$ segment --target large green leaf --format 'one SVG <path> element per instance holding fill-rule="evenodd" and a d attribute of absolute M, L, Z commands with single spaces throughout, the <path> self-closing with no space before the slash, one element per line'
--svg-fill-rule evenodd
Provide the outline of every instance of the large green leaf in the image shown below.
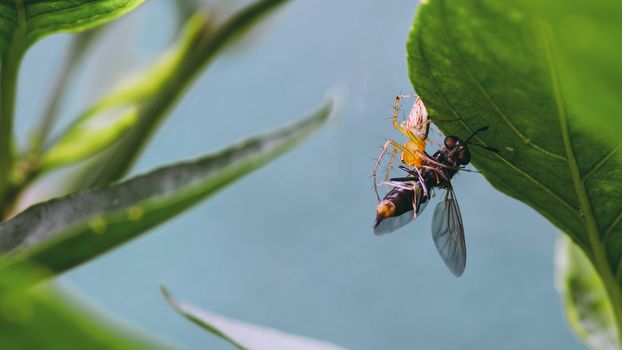
<path fill-rule="evenodd" d="M 558 62 L 560 53 L 554 50 L 558 42 L 545 18 L 525 9 L 526 3 L 515 1 L 473 0 L 431 0 L 421 4 L 407 44 L 409 75 L 415 89 L 425 102 L 432 119 L 445 133 L 466 137 L 479 127 L 490 126 L 489 130 L 477 136 L 475 141 L 500 149 L 499 154 L 472 147 L 473 163 L 497 189 L 530 205 L 570 236 L 592 261 L 602 278 L 618 316 L 619 331 L 622 332 L 622 177 L 622 167 L 618 157 L 613 157 L 618 148 L 606 144 L 583 127 L 570 104 Z"/>
<path fill-rule="evenodd" d="M 175 299 L 163 286 L 161 289 L 162 293 L 167 301 L 178 313 L 199 326 L 229 343 L 238 350 L 342 350 L 344 349 L 336 345 L 310 338 L 285 333 L 277 330 L 224 317 L 207 311 Z"/>
<path fill-rule="evenodd" d="M 59 273 L 73 267 L 133 238 L 160 223 L 180 213 L 235 180 L 268 162 L 289 149 L 319 127 L 331 113 L 331 103 L 309 117 L 270 133 L 250 139 L 199 159 L 161 168 L 149 173 L 109 187 L 82 192 L 33 206 L 11 219 L 0 224 L 0 250 L 10 253 L 3 262 L 5 267 L 20 266 L 21 262 L 29 260 L 54 272 Z"/>
<path fill-rule="evenodd" d="M 567 238 L 561 235 L 556 248 L 556 286 L 564 300 L 564 305 L 568 322 L 575 332 L 591 349 L 602 350 L 608 350 L 619 349 L 614 314 L 604 287 L 600 278 L 585 255 Z"/>
<path fill-rule="evenodd" d="M 45 285 L 27 289 L 22 287 L 40 278 L 39 273 L 30 266 L 23 266 L 20 270 L 0 272 L 0 336 L 2 349 L 71 349 L 75 348 L 90 349 L 158 349 L 171 347 L 140 334 L 126 324 L 113 319 L 94 307 L 78 300 L 77 295 Z"/>
<path fill-rule="evenodd" d="M 0 57 L 11 46 L 19 44 L 15 42 L 20 40 L 19 46 L 25 48 L 30 46 L 43 37 L 58 32 L 74 32 L 86 30 L 113 20 L 125 14 L 140 5 L 145 0 L 14 0 L 0 0 Z"/>

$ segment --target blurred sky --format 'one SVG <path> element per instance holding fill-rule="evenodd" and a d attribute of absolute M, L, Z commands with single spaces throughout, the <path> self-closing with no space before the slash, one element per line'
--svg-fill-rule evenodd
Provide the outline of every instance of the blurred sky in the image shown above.
<path fill-rule="evenodd" d="M 140 173 L 169 162 L 195 157 L 302 116 L 322 103 L 329 91 L 339 90 L 346 98 L 339 101 L 344 112 L 305 144 L 152 232 L 61 277 L 112 313 L 189 349 L 227 349 L 231 348 L 173 312 L 158 292 L 157 283 L 164 282 L 177 297 L 223 315 L 329 341 L 353 349 L 583 349 L 567 328 L 553 280 L 553 248 L 558 231 L 529 207 L 494 190 L 480 174 L 462 173 L 454 181 L 464 218 L 469 258 L 464 276 L 457 280 L 447 269 L 435 250 L 430 233 L 431 210 L 397 233 L 380 238 L 373 235 L 371 229 L 376 201 L 370 178 L 373 162 L 386 138 L 399 137 L 388 120 L 395 94 L 412 92 L 405 66 L 405 40 L 417 5 L 412 1 L 338 1 L 296 0 L 277 13 L 253 41 L 248 40 L 219 58 L 191 89 L 159 131 L 133 173 Z M 145 65 L 175 37 L 175 18 L 171 0 L 151 0 L 115 25 L 92 54 L 62 111 L 65 124 L 122 75 Z M 28 52 L 21 74 L 17 132 L 24 136 L 40 112 L 68 37 L 59 35 L 44 40 Z"/>

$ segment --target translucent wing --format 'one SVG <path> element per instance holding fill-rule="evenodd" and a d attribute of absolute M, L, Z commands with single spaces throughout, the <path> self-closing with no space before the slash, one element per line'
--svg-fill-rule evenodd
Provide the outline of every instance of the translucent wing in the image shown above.
<path fill-rule="evenodd" d="M 374 234 L 378 235 L 382 235 L 390 233 L 404 226 L 413 220 L 413 214 L 412 210 L 402 214 L 398 216 L 391 217 L 384 219 L 374 226 Z"/>
<path fill-rule="evenodd" d="M 458 277 L 462 275 L 464 271 L 466 263 L 466 248 L 463 224 L 460 211 L 453 189 L 450 185 L 443 201 L 439 203 L 435 209 L 432 221 L 432 234 L 436 248 L 447 266 L 454 275 Z"/>
<path fill-rule="evenodd" d="M 428 201 L 421 203 L 413 200 L 411 209 L 412 208 L 417 210 L 416 214 L 411 210 L 405 212 L 400 215 L 382 219 L 374 225 L 374 234 L 378 235 L 382 235 L 390 233 L 404 226 L 410 222 L 415 220 L 417 216 L 424 210 L 427 205 Z M 413 197 L 420 201 L 422 194 L 422 188 L 418 185 L 411 190 L 417 194 Z M 392 200 L 399 201 L 401 197 L 392 197 Z M 399 192 L 403 194 L 407 192 Z"/>

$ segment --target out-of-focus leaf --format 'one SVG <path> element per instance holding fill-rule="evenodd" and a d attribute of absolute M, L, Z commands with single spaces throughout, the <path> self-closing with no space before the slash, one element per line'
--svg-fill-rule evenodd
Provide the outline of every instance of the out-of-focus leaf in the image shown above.
<path fill-rule="evenodd" d="M 41 172 L 60 166 L 82 160 L 106 149 L 134 126 L 138 121 L 141 109 L 151 99 L 156 98 L 159 92 L 167 89 L 166 85 L 171 83 L 171 79 L 182 69 L 186 59 L 196 48 L 196 43 L 209 32 L 209 19 L 204 13 L 194 15 L 188 22 L 178 42 L 150 68 L 125 82 L 114 91 L 93 106 L 71 125 L 43 155 L 40 164 Z"/>
<path fill-rule="evenodd" d="M 78 301 L 73 294 L 69 300 L 68 294 L 48 286 L 40 286 L 26 289 L 22 286 L 30 284 L 30 280 L 38 280 L 41 274 L 30 266 L 22 265 L 21 270 L 0 271 L 0 343 L 2 349 L 71 349 L 75 348 L 88 349 L 161 349 L 167 346 L 134 331 L 126 324 L 113 319 L 91 305 Z"/>
<path fill-rule="evenodd" d="M 13 172 L 15 144 L 13 133 L 13 124 L 19 67 L 23 56 L 27 49 L 38 40 L 47 35 L 58 32 L 73 32 L 85 30 L 103 24 L 119 17 L 140 5 L 145 0 L 40 0 L 36 1 L 26 0 L 0 0 L 0 83 L 1 87 L 0 102 L 0 170 L 0 197 L 5 198 L 7 192 L 13 192 L 12 184 L 9 184 L 9 178 Z M 8 208 L 2 207 L 0 211 L 6 211 Z"/>
<path fill-rule="evenodd" d="M 620 150 L 586 130 L 583 124 L 577 121 L 580 116 L 571 103 L 574 97 L 566 92 L 567 82 L 563 77 L 565 70 L 560 70 L 561 53 L 555 49 L 560 40 L 552 32 L 547 19 L 528 9 L 533 2 L 516 0 L 502 1 L 486 0 L 472 1 L 450 0 L 431 0 L 421 3 L 407 44 L 409 74 L 414 87 L 425 103 L 431 118 L 445 134 L 465 138 L 481 127 L 488 126 L 489 130 L 478 134 L 472 141 L 500 149 L 499 153 L 490 152 L 478 147 L 470 147 L 474 164 L 497 189 L 530 205 L 572 238 L 593 263 L 601 277 L 616 312 L 618 330 L 622 335 L 622 200 L 622 158 L 614 156 Z M 566 3 L 554 1 L 562 13 Z"/>
<path fill-rule="evenodd" d="M 97 114 L 95 118 L 81 119 L 65 132 L 61 139 L 50 148 L 44 155 L 41 160 L 40 167 L 40 172 L 44 172 L 53 168 L 82 160 L 99 152 L 107 147 L 120 137 L 136 123 L 138 117 L 136 109 L 129 106 L 125 109 L 117 111 L 110 111 L 110 114 Z"/>
<path fill-rule="evenodd" d="M 223 150 L 196 160 L 165 167 L 110 187 L 87 191 L 35 205 L 13 218 L 0 224 L 0 250 L 10 252 L 4 263 L 4 267 L 19 266 L 20 262 L 30 260 L 56 273 L 69 269 L 137 236 L 156 225 L 178 214 L 242 176 L 263 165 L 288 150 L 318 128 L 329 116 L 332 106 L 328 104 L 312 116 L 267 134 L 249 139 Z"/>
<path fill-rule="evenodd" d="M 591 263 L 580 249 L 564 236 L 560 236 L 556 249 L 556 286 L 564 301 L 564 305 L 568 322 L 577 335 L 592 349 L 599 350 L 610 350 L 619 349 L 614 314 L 605 289 L 599 276 L 594 269 Z"/>
<path fill-rule="evenodd" d="M 136 97 L 135 92 L 141 99 L 137 105 L 137 121 L 120 140 L 107 149 L 99 156 L 96 164 L 88 168 L 79 187 L 84 188 L 104 185 L 117 180 L 124 176 L 138 157 L 154 132 L 178 100 L 202 70 L 229 44 L 247 32 L 253 25 L 270 12 L 286 2 L 288 0 L 261 0 L 245 8 L 216 29 L 211 28 L 211 24 L 200 14 L 194 17 L 187 32 L 194 33 L 183 45 L 187 45 L 187 51 L 173 63 L 172 71 L 163 76 L 163 80 L 156 85 L 150 83 L 151 76 L 148 74 L 141 77 L 149 80 L 140 80 L 135 82 L 136 86 L 143 85 L 152 86 L 152 89 L 139 89 L 137 93 L 130 89 L 113 94 L 119 100 L 135 104 Z M 195 22 L 201 24 L 196 32 Z"/>
<path fill-rule="evenodd" d="M 301 336 L 288 334 L 281 331 L 228 318 L 204 310 L 174 299 L 164 287 L 161 287 L 161 291 L 167 301 L 179 314 L 213 334 L 228 342 L 239 350 L 345 350 L 339 346 L 322 341 Z"/>
<path fill-rule="evenodd" d="M 115 19 L 129 12 L 141 4 L 145 0 L 41 0 L 37 1 L 27 0 L 0 0 L 0 57 L 12 45 L 18 45 L 17 40 L 21 48 L 27 48 L 43 37 L 57 32 L 77 32 L 92 28 Z"/>
<path fill-rule="evenodd" d="M 97 28 L 82 32 L 74 35 L 60 67 L 50 95 L 46 104 L 41 120 L 36 127 L 31 137 L 29 154 L 39 154 L 43 145 L 47 140 L 50 133 L 57 119 L 60 106 L 69 89 L 69 84 L 72 80 L 73 76 L 77 71 L 89 50 L 97 40 L 102 31 L 102 27 Z"/>

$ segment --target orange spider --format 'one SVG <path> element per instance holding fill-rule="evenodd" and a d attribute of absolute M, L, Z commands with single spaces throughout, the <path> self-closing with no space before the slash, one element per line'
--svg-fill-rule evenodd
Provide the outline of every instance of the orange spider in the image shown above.
<path fill-rule="evenodd" d="M 419 168 L 423 166 L 424 159 L 429 159 L 425 152 L 426 142 L 429 132 L 430 122 L 428 119 L 428 115 L 422 100 L 414 95 L 397 95 L 395 101 L 393 119 L 392 119 L 394 127 L 408 138 L 404 145 L 400 144 L 393 140 L 389 140 L 385 143 L 381 152 L 377 160 L 372 174 L 374 183 L 373 185 L 379 202 L 380 198 L 377 188 L 377 171 L 382 159 L 389 147 L 393 148 L 385 177 L 383 183 L 387 183 L 389 179 L 391 170 L 398 151 L 401 151 L 401 162 L 412 168 L 420 175 Z M 406 98 L 416 98 L 416 100 L 412 107 L 406 120 L 398 123 L 398 117 L 400 100 Z"/>

